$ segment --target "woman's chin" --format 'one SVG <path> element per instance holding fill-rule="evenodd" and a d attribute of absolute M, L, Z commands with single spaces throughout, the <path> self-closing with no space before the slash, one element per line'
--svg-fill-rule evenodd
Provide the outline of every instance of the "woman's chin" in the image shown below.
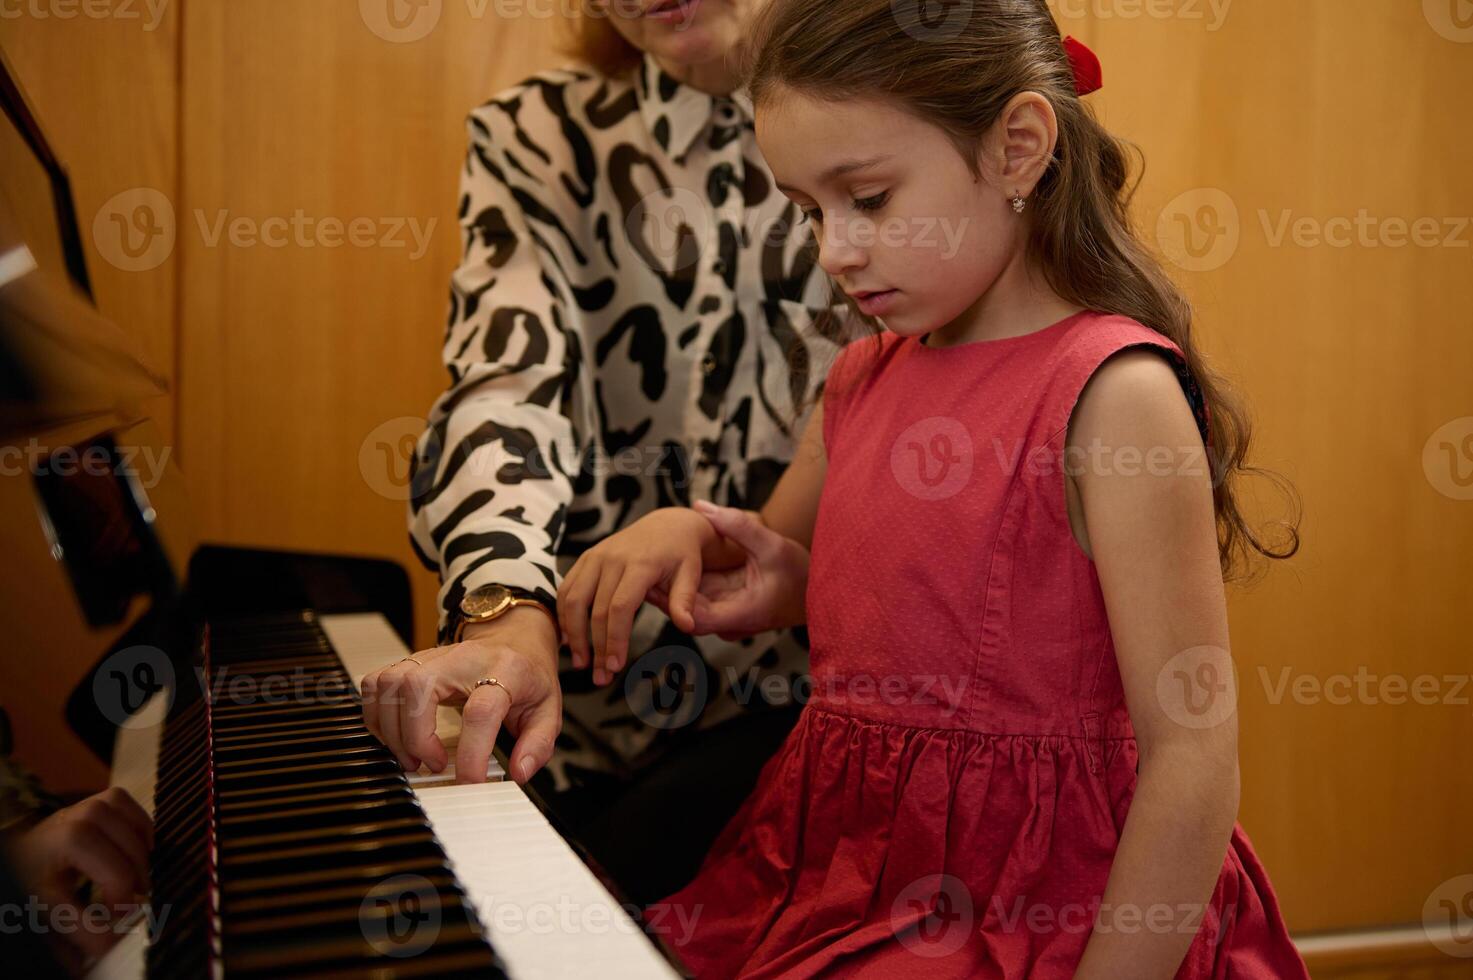
<path fill-rule="evenodd" d="M 725 57 L 731 48 L 731 43 L 725 32 L 698 23 L 694 23 L 682 29 L 674 28 L 662 31 L 651 31 L 645 37 L 647 49 L 664 59 L 681 65 L 700 65 Z"/>

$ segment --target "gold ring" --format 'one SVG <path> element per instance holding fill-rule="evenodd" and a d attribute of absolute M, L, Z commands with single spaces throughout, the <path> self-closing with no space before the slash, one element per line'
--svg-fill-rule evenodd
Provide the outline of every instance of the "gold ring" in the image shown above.
<path fill-rule="evenodd" d="M 406 661 L 410 661 L 417 665 L 423 666 L 422 662 L 416 659 L 415 655 L 409 655 L 402 657 L 399 663 Z"/>
<path fill-rule="evenodd" d="M 475 684 L 473 690 L 478 689 L 483 686 L 497 686 L 507 693 L 509 700 L 515 701 L 510 690 L 495 677 L 486 677 L 478 680 Z"/>

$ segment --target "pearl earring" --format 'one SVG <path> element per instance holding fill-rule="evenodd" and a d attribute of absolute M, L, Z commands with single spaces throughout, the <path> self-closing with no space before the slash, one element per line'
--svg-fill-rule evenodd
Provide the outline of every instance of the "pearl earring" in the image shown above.
<path fill-rule="evenodd" d="M 1025 198 L 1016 195 L 1012 200 L 1012 206 L 1015 212 L 1020 214 L 1024 211 L 1026 204 Z"/>

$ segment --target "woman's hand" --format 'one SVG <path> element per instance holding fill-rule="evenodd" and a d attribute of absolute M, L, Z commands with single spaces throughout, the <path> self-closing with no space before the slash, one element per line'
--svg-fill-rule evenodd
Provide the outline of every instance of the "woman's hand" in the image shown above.
<path fill-rule="evenodd" d="M 725 540 L 741 548 L 745 562 L 735 569 L 708 571 L 701 576 L 699 590 L 689 604 L 693 625 L 681 628 L 694 635 L 716 634 L 731 641 L 763 631 L 806 623 L 805 599 L 810 553 L 796 542 L 768 528 L 757 512 L 717 506 L 701 501 L 693 506 Z M 656 589 L 649 600 L 666 609 L 673 594 L 675 603 L 684 609 L 687 600 L 679 594 Z"/>
<path fill-rule="evenodd" d="M 116 786 L 52 814 L 14 841 L 11 855 L 18 877 L 46 906 L 71 906 L 73 922 L 84 921 L 76 899 L 80 882 L 91 881 L 98 889 L 111 919 L 93 929 L 90 911 L 86 919 L 88 927 L 57 932 L 57 952 L 69 968 L 78 973 L 86 958 L 103 953 L 123 934 L 112 927 L 142 902 L 147 892 L 153 832 L 151 818 L 127 792 Z"/>
<path fill-rule="evenodd" d="M 561 694 L 557 672 L 558 637 L 552 619 L 543 611 L 521 606 L 490 622 L 467 625 L 461 642 L 423 652 L 366 676 L 361 684 L 364 722 L 369 731 L 391 750 L 406 771 L 418 770 L 422 762 L 435 773 L 445 770 L 449 751 L 436 733 L 436 711 L 440 705 L 461 706 L 462 725 L 455 751 L 457 783 L 484 783 L 498 734 L 504 724 L 517 738 L 507 763 L 514 781 L 525 783 L 550 759 L 562 722 Z M 482 677 L 494 677 L 502 684 L 476 686 Z"/>
<path fill-rule="evenodd" d="M 689 634 L 694 629 L 693 606 L 703 570 L 733 564 L 732 558 L 723 559 L 722 539 L 702 515 L 686 508 L 664 508 L 651 513 L 585 552 L 564 577 L 558 593 L 558 615 L 571 651 L 574 668 L 593 666 L 594 683 L 604 684 L 622 669 L 627 659 L 629 639 L 635 614 L 654 588 L 672 598 L 664 608 L 676 626 Z"/>

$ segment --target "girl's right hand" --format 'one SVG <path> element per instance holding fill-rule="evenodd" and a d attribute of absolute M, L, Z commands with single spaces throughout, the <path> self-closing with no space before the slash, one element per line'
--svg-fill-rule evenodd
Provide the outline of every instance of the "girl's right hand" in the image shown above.
<path fill-rule="evenodd" d="M 767 630 L 797 626 L 807 621 L 805 599 L 810 553 L 801 545 L 767 527 L 757 512 L 717 506 L 699 500 L 692 507 L 706 518 L 717 533 L 745 551 L 745 561 L 741 568 L 706 572 L 701 577 L 698 593 L 688 598 L 684 593 L 656 588 L 650 593 L 650 601 L 669 613 L 672 593 L 675 597 L 675 608 L 692 619 L 691 627 L 679 626 L 694 635 L 716 634 L 731 641 Z"/>
<path fill-rule="evenodd" d="M 621 670 L 626 662 L 634 616 L 655 588 L 676 598 L 666 611 L 676 626 L 689 634 L 694 625 L 691 606 L 704 569 L 721 566 L 719 536 L 703 516 L 689 509 L 671 507 L 654 511 L 586 551 L 563 578 L 558 594 L 558 619 L 567 638 L 574 668 L 593 667 L 593 681 L 601 686 Z"/>

